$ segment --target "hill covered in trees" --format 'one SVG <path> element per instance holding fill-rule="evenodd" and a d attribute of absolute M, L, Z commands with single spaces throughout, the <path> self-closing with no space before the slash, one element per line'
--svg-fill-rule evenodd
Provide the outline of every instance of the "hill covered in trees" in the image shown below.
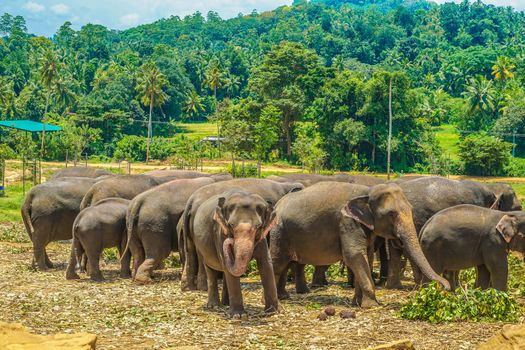
<path fill-rule="evenodd" d="M 51 136 L 45 155 L 49 159 L 62 159 L 66 149 L 72 154 L 82 152 L 112 158 L 145 159 L 148 116 L 152 115 L 154 141 L 151 146 L 151 158 L 186 157 L 197 153 L 210 157 L 222 153 L 192 140 L 174 136 L 177 122 L 210 120 L 216 123 L 225 139 L 220 148 L 240 157 L 274 161 L 281 159 L 303 163 L 310 168 L 385 170 L 389 85 L 392 81 L 393 111 L 393 170 L 449 171 L 451 166 L 456 170 L 492 174 L 517 170 L 512 165 L 504 170 L 512 146 L 501 140 L 511 141 L 511 134 L 525 134 L 525 15 L 510 8 L 465 2 L 439 5 L 426 1 L 304 0 L 269 12 L 245 14 L 224 21 L 217 13 L 195 14 L 182 18 L 174 16 L 124 31 L 114 31 L 99 25 L 88 24 L 76 32 L 67 21 L 52 38 L 36 37 L 27 32 L 24 19 L 5 14 L 0 19 L 0 119 L 24 118 L 53 121 L 65 127 L 65 132 Z M 459 162 L 450 162 L 435 140 L 433 127 L 452 122 L 464 135 L 463 160 L 470 161 L 469 149 L 487 149 L 485 158 L 497 153 L 503 156 L 488 170 Z M 36 143 L 17 133 L 3 131 L 1 136 L 18 155 L 33 156 L 39 153 Z M 518 144 L 517 155 L 525 153 L 525 145 Z"/>

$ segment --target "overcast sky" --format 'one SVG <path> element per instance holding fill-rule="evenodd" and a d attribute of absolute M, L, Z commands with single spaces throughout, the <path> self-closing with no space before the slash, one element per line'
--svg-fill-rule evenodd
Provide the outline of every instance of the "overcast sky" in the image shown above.
<path fill-rule="evenodd" d="M 135 26 L 139 24 L 149 23 L 161 18 L 173 15 L 184 16 L 200 10 L 204 15 L 211 10 L 218 12 L 222 18 L 231 18 L 240 13 L 248 14 L 254 10 L 263 11 L 270 10 L 282 5 L 291 4 L 293 0 L 0 0 L 0 14 L 7 12 L 11 14 L 24 16 L 27 22 L 29 32 L 39 35 L 51 36 L 61 24 L 69 20 L 77 30 L 86 23 L 98 23 L 113 29 L 123 29 Z M 521 10 L 525 10 L 525 0 L 483 0 L 487 3 L 502 5 L 509 5 Z M 444 2 L 448 0 L 437 0 L 437 2 Z"/>

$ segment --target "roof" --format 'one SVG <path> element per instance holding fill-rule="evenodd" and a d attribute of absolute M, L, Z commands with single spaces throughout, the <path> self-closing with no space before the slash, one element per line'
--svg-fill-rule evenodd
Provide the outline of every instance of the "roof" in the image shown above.
<path fill-rule="evenodd" d="M 16 129 L 29 132 L 42 132 L 44 124 L 36 122 L 29 120 L 4 120 L 0 122 L 0 127 L 2 126 Z M 45 128 L 46 132 L 51 132 L 60 131 L 63 129 L 58 126 L 49 124 L 45 124 Z"/>

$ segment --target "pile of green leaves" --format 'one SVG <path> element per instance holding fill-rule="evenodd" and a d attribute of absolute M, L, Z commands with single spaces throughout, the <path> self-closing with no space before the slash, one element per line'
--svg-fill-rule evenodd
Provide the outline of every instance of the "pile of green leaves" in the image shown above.
<path fill-rule="evenodd" d="M 400 310 L 400 316 L 405 319 L 414 320 L 424 320 L 433 323 L 465 321 L 499 321 L 516 322 L 521 315 L 521 308 L 514 298 L 503 292 L 493 289 L 482 290 L 478 289 L 469 289 L 463 290 L 459 289 L 454 293 L 446 292 L 434 282 L 428 286 L 419 290 Z"/>

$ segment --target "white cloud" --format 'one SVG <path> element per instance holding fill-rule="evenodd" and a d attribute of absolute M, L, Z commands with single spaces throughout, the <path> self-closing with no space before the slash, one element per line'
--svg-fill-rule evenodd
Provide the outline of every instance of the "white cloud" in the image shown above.
<path fill-rule="evenodd" d="M 136 13 L 131 13 L 121 16 L 119 19 L 120 23 L 125 26 L 129 26 L 137 24 L 139 20 L 139 15 Z"/>
<path fill-rule="evenodd" d="M 59 3 L 52 6 L 51 5 L 51 10 L 55 13 L 59 15 L 63 15 L 68 13 L 69 11 L 69 6 L 62 3 Z"/>
<path fill-rule="evenodd" d="M 41 12 L 45 10 L 45 6 L 41 4 L 31 1 L 29 1 L 23 5 L 23 8 L 31 12 L 36 13 Z"/>

